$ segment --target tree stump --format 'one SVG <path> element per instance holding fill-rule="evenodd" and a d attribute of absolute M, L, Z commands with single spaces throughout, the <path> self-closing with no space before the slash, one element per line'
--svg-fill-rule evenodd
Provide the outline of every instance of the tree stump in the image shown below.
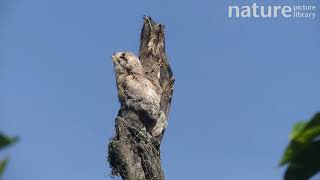
<path fill-rule="evenodd" d="M 165 53 L 165 29 L 164 25 L 155 23 L 151 17 L 145 16 L 141 36 L 139 59 L 133 53 L 127 52 L 117 52 L 112 57 L 115 73 L 119 100 L 121 105 L 115 124 L 116 133 L 109 144 L 108 151 L 108 160 L 111 166 L 113 176 L 120 176 L 124 180 L 164 180 L 164 175 L 161 167 L 160 156 L 160 147 L 163 135 L 167 125 L 169 112 L 173 91 L 174 80 L 172 72 Z"/>

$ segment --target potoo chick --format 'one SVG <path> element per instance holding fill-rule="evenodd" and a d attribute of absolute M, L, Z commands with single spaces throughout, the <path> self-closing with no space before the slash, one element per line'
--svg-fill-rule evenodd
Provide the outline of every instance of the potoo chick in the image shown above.
<path fill-rule="evenodd" d="M 118 92 L 119 100 L 121 105 L 138 112 L 143 113 L 149 123 L 154 124 L 150 130 L 153 135 L 157 135 L 159 132 L 158 128 L 163 128 L 165 125 L 160 125 L 162 120 L 164 116 L 163 113 L 160 113 L 160 101 L 161 95 L 156 92 L 156 88 L 146 77 L 141 65 L 140 61 L 133 53 L 129 52 L 116 52 L 112 57 L 113 62 L 116 75 L 116 80 Z"/>

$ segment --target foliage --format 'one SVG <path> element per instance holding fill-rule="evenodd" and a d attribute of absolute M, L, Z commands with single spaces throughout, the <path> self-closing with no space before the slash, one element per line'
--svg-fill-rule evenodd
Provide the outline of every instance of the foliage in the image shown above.
<path fill-rule="evenodd" d="M 0 150 L 1 150 L 18 141 L 18 137 L 14 137 L 12 138 L 5 135 L 1 133 L 0 134 Z M 4 171 L 9 159 L 8 158 L 4 158 L 6 159 L 0 160 L 0 179 Z"/>
<path fill-rule="evenodd" d="M 0 161 L 0 179 L 4 171 L 8 161 L 8 158 L 4 158 L 6 159 Z"/>
<path fill-rule="evenodd" d="M 304 121 L 299 122 L 294 125 L 293 130 L 290 136 L 290 142 L 286 149 L 282 158 L 280 162 L 280 166 L 288 165 L 284 178 L 286 180 L 306 180 L 308 179 L 320 171 L 320 138 L 320 113 L 317 113 L 311 120 L 306 122 Z"/>

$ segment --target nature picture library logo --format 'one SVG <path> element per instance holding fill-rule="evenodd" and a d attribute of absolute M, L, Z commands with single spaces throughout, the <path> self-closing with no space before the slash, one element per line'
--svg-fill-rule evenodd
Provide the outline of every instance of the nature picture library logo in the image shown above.
<path fill-rule="evenodd" d="M 304 18 L 315 19 L 315 18 L 317 14 L 317 6 L 315 5 L 304 5 L 306 4 L 300 5 L 301 4 L 293 5 L 286 5 L 282 6 L 276 5 L 258 5 L 257 3 L 253 3 L 253 4 L 249 6 L 247 5 L 242 6 L 232 5 L 228 6 L 228 17 L 231 18 L 276 18 L 280 17 L 289 18 Z"/>

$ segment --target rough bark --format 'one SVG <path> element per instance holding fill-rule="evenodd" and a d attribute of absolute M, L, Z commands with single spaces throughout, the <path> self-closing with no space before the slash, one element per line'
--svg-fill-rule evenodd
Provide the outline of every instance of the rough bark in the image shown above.
<path fill-rule="evenodd" d="M 160 154 L 160 146 L 165 129 L 167 126 L 168 116 L 170 107 L 174 81 L 171 69 L 165 53 L 164 25 L 155 23 L 150 17 L 144 17 L 144 21 L 141 36 L 139 59 L 131 53 L 124 52 L 116 53 L 113 56 L 119 99 L 121 106 L 117 117 L 115 121 L 115 127 L 116 133 L 109 144 L 108 151 L 108 159 L 112 169 L 112 176 L 121 176 L 123 180 L 164 180 L 164 175 L 161 167 Z"/>

